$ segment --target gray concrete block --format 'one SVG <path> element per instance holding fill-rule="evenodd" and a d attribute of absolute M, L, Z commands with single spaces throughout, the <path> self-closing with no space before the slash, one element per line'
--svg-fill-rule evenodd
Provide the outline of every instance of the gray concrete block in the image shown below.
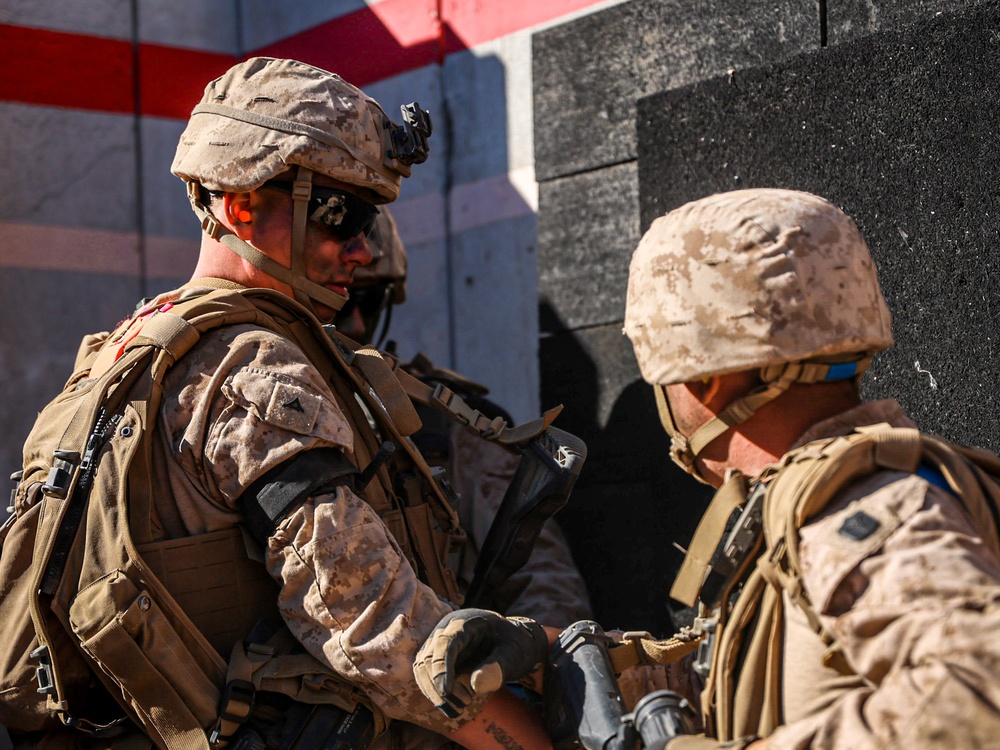
<path fill-rule="evenodd" d="M 541 299 L 557 313 L 565 327 L 572 329 L 622 320 L 629 261 L 639 239 L 638 182 L 637 166 L 634 161 L 581 174 L 540 183 L 538 227 L 539 257 L 539 291 Z"/>
<path fill-rule="evenodd" d="M 533 57 L 536 169 L 539 181 L 632 159 L 636 156 L 635 125 L 635 100 L 642 96 L 683 85 L 735 68 L 741 69 L 819 46 L 818 1 L 776 3 L 765 0 L 708 0 L 696 4 L 683 0 L 634 0 L 534 35 Z"/>
<path fill-rule="evenodd" d="M 66 3 L 59 0 L 5 0 L 0 5 L 0 23 L 26 26 L 82 34 L 89 34 L 114 38 L 131 38 L 132 0 L 94 0 L 84 3 Z"/>
<path fill-rule="evenodd" d="M 451 344 L 449 336 L 449 301 L 447 289 L 447 269 L 446 244 L 443 239 L 405 244 L 408 260 L 407 300 L 393 310 L 386 340 L 395 341 L 398 354 L 407 361 L 421 352 L 443 366 L 451 366 Z"/>
<path fill-rule="evenodd" d="M 241 6 L 246 4 L 245 0 L 230 0 L 223 2 L 204 3 L 197 0 L 146 0 L 138 4 L 138 33 L 141 41 L 216 52 L 238 56 L 247 50 L 240 48 L 241 38 L 239 22 L 243 20 L 244 30 L 263 23 L 255 8 L 248 8 L 248 13 L 241 12 Z"/>
<path fill-rule="evenodd" d="M 536 225 L 534 214 L 528 214 L 519 218 L 475 228 L 451 236 L 452 324 L 454 328 L 454 365 L 458 371 L 490 388 L 490 398 L 505 408 L 518 422 L 536 418 L 539 409 L 538 360 L 536 345 L 538 339 L 536 253 L 535 245 Z"/>
<path fill-rule="evenodd" d="M 0 118 L 4 123 L 0 140 L 0 220 L 99 229 L 135 231 L 137 218 L 135 146 L 134 123 L 132 117 L 0 102 Z"/>
<path fill-rule="evenodd" d="M 335 18 L 366 8 L 365 0 L 338 0 L 332 3 L 327 0 L 299 0 L 293 3 L 276 3 L 271 0 L 234 0 L 239 4 L 243 51 L 247 53 L 293 36 Z"/>
<path fill-rule="evenodd" d="M 835 44 L 879 31 L 898 30 L 905 26 L 927 20 L 939 15 L 984 3 L 991 0 L 882 0 L 876 3 L 871 0 L 828 0 L 826 6 L 827 44 Z"/>
<path fill-rule="evenodd" d="M 996 181 L 1000 159 L 994 146 L 996 123 L 1000 118 L 1000 71 L 983 63 L 1000 53 L 1000 9 L 995 5 L 936 17 L 896 33 L 883 32 L 771 65 L 650 97 L 639 102 L 639 174 L 642 227 L 675 206 L 713 192 L 744 187 L 775 186 L 807 190 L 825 196 L 853 216 L 869 241 L 894 318 L 895 348 L 877 358 L 864 389 L 867 397 L 897 396 L 920 426 L 956 440 L 1000 450 L 1000 428 L 995 391 L 1000 305 L 1000 263 L 995 250 L 1000 218 Z"/>
<path fill-rule="evenodd" d="M 144 206 L 143 223 L 143 233 L 159 236 L 199 241 L 201 232 L 198 220 L 191 208 L 184 182 L 169 171 L 181 134 L 186 126 L 186 121 L 146 117 L 140 121 L 141 132 L 143 202 Z"/>
<path fill-rule="evenodd" d="M 443 104 L 447 109 L 438 120 L 447 117 L 452 139 L 449 145 L 449 177 L 453 184 L 471 182 L 507 172 L 509 168 L 508 147 L 508 120 L 505 65 L 497 55 L 482 56 L 468 50 L 447 56 L 443 68 L 443 90 L 446 96 Z"/>

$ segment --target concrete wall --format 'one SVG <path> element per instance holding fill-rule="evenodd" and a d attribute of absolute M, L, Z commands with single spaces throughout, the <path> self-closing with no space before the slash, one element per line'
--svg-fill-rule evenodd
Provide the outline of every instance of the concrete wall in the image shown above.
<path fill-rule="evenodd" d="M 532 31 L 617 3 L 582 0 L 456 2 L 452 0 L 301 0 L 278 3 L 267 0 L 92 0 L 68 4 L 47 0 L 1 0 L 0 5 L 0 229 L 0 362 L 5 398 L 1 401 L 0 466 L 11 472 L 19 465 L 20 446 L 39 408 L 58 391 L 69 372 L 77 341 L 84 333 L 113 327 L 142 298 L 187 281 L 196 260 L 199 232 L 180 183 L 168 170 L 183 124 L 206 84 L 240 59 L 256 54 L 293 57 L 337 72 L 375 97 L 392 116 L 401 104 L 416 100 L 431 111 L 435 126 L 430 160 L 414 170 L 393 210 L 411 258 L 408 302 L 395 313 L 391 335 L 405 358 L 421 351 L 489 386 L 495 399 L 522 421 L 539 412 L 536 239 L 530 48 Z"/>
<path fill-rule="evenodd" d="M 756 0 L 699 3 L 634 0 L 537 34 L 534 40 L 536 174 L 539 181 L 539 266 L 542 398 L 567 402 L 566 426 L 586 438 L 592 451 L 569 511 L 560 517 L 589 583 L 599 619 L 607 626 L 648 629 L 661 635 L 690 616 L 665 596 L 687 543 L 708 497 L 705 488 L 671 466 L 650 390 L 641 380 L 628 341 L 621 333 L 629 259 L 642 233 L 656 217 L 689 200 L 722 190 L 765 185 L 812 190 L 845 207 L 869 237 L 895 318 L 897 348 L 878 358 L 863 387 L 866 397 L 897 396 L 924 428 L 975 444 L 1000 447 L 994 392 L 997 312 L 995 151 L 998 81 L 987 62 L 1000 45 L 997 4 L 964 2 L 764 2 Z"/>

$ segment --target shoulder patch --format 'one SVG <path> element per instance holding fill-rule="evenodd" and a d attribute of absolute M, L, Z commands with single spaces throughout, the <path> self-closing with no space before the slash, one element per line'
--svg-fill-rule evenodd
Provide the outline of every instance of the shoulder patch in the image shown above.
<path fill-rule="evenodd" d="M 321 405 L 319 396 L 308 391 L 304 387 L 290 385 L 280 382 L 276 382 L 264 419 L 268 422 L 300 433 L 307 434 L 311 432 L 315 424 Z"/>
<path fill-rule="evenodd" d="M 859 510 L 847 518 L 843 523 L 837 532 L 841 535 L 856 541 L 861 541 L 867 538 L 880 528 L 881 524 L 878 520 L 863 511 Z"/>
<path fill-rule="evenodd" d="M 322 398 L 318 393 L 304 385 L 277 378 L 272 374 L 253 368 L 245 368 L 233 373 L 224 389 L 227 396 L 253 413 L 260 419 L 268 423 L 299 434 L 309 434 L 313 431 L 322 406 Z"/>
<path fill-rule="evenodd" d="M 839 585 L 862 561 L 876 553 L 891 534 L 924 505 L 928 484 L 918 476 L 884 472 L 853 485 L 829 506 L 829 512 L 807 523 L 800 531 L 800 558 L 803 576 L 812 601 L 820 612 L 827 613 L 831 598 Z"/>

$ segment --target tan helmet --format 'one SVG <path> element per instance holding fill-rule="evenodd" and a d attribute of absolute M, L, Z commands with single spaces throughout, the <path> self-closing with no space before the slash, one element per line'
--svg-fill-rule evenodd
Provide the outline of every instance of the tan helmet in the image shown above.
<path fill-rule="evenodd" d="M 892 346 L 891 317 L 882 294 L 869 250 L 854 222 L 838 208 L 816 195 L 784 189 L 751 189 L 718 194 L 686 204 L 653 222 L 635 251 L 630 266 L 624 331 L 630 339 L 644 380 L 656 386 L 665 428 L 674 436 L 674 458 L 687 467 L 703 447 L 795 383 L 860 377 L 874 353 Z M 694 381 L 715 375 L 759 369 L 764 384 L 758 391 L 738 401 L 686 441 L 673 426 L 660 386 Z"/>
<path fill-rule="evenodd" d="M 376 343 L 381 347 L 388 332 L 394 306 L 403 303 L 406 298 L 406 283 L 408 264 L 406 253 L 398 232 L 395 220 L 388 209 L 383 206 L 367 239 L 373 259 L 371 263 L 355 270 L 348 303 L 338 312 L 335 322 L 336 327 L 344 333 L 362 343 L 374 343 L 376 329 L 382 320 L 381 332 Z"/>
<path fill-rule="evenodd" d="M 208 85 L 180 139 L 171 171 L 188 183 L 188 194 L 206 232 L 266 272 L 292 285 L 298 300 L 308 304 L 308 297 L 334 309 L 342 307 L 345 298 L 305 279 L 301 259 L 308 207 L 313 194 L 312 173 L 319 173 L 338 181 L 367 204 L 383 204 L 397 199 L 402 178 L 411 174 L 411 165 L 425 160 L 431 127 L 428 113 L 415 103 L 402 107 L 403 125 L 395 125 L 374 100 L 333 73 L 293 60 L 256 57 L 235 66 Z M 295 166 L 292 269 L 285 269 L 221 227 L 205 207 L 204 191 L 245 192 L 256 188 Z M 343 209 L 342 205 L 321 207 L 327 215 Z"/>
<path fill-rule="evenodd" d="M 408 267 L 408 261 L 404 246 L 399 236 L 396 223 L 388 208 L 381 208 L 373 229 L 368 236 L 368 242 L 372 257 L 372 261 L 369 265 L 357 268 L 354 275 L 352 288 L 357 287 L 361 288 L 379 285 L 391 285 L 391 303 L 402 304 L 406 298 L 406 283 Z"/>

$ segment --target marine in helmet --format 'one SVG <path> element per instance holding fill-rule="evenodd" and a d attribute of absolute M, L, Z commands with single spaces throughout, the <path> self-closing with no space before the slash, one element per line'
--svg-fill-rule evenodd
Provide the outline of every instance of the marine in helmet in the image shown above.
<path fill-rule="evenodd" d="M 665 738 L 667 748 L 733 748 L 984 747 L 1000 732 L 1000 650 L 994 634 L 1000 623 L 1000 543 L 996 529 L 998 457 L 954 445 L 918 431 L 894 400 L 862 402 L 858 383 L 873 355 L 892 345 L 891 320 L 867 245 L 850 217 L 816 195 L 791 190 L 755 189 L 718 194 L 683 205 L 653 222 L 631 259 L 625 324 L 643 376 L 653 387 L 663 425 L 672 438 L 671 458 L 697 478 L 719 488 L 696 532 L 670 595 L 699 609 L 700 652 L 691 667 L 705 680 L 699 687 L 702 735 Z M 420 660 L 421 686 L 437 703 L 458 690 L 453 679 Z M 521 632 L 492 622 L 508 649 Z M 455 638 L 438 630 L 424 650 Z"/>
<path fill-rule="evenodd" d="M 492 443 L 483 440 L 431 408 L 417 404 L 423 426 L 412 438 L 430 464 L 444 467 L 458 497 L 458 515 L 469 537 L 459 551 L 455 567 L 460 587 L 464 592 L 471 583 L 482 545 L 518 464 L 515 456 Z M 552 519 L 545 523 L 527 563 L 504 583 L 503 598 L 510 601 L 503 611 L 530 617 L 551 626 L 563 627 L 592 616 L 587 590 L 561 530 Z M 336 319 L 336 329 L 356 340 L 367 344 L 377 335 L 378 345 L 394 352 L 397 342 L 387 339 L 394 307 L 406 301 L 407 255 L 391 211 L 383 206 L 367 239 L 373 259 L 369 265 L 356 269 L 349 300 Z M 514 421 L 503 408 L 488 398 L 488 388 L 446 368 L 436 366 L 425 354 L 419 354 L 401 367 L 430 386 L 442 384 L 490 419 L 500 416 L 509 424 Z"/>
<path fill-rule="evenodd" d="M 402 107 L 402 124 L 396 124 L 374 100 L 333 73 L 293 60 L 258 57 L 239 64 L 208 85 L 180 138 L 171 171 L 183 180 L 204 234 L 192 281 L 143 304 L 106 342 L 90 374 L 106 371 L 150 319 L 190 310 L 217 320 L 169 370 L 164 378 L 147 481 L 158 489 L 143 528 L 141 556 L 179 602 L 195 603 L 185 612 L 229 666 L 215 722 L 189 727 L 190 714 L 159 708 L 175 747 L 223 746 L 236 738 L 241 747 L 261 747 L 282 737 L 281 746 L 312 747 L 318 732 L 350 731 L 365 745 L 388 747 L 395 728 L 420 728 L 471 747 L 546 747 L 544 735 L 523 704 L 508 692 L 471 721 L 445 719 L 417 690 L 410 666 L 420 643 L 460 596 L 447 562 L 449 540 L 462 532 L 418 454 L 407 450 L 398 412 L 382 404 L 342 340 L 331 341 L 322 328 L 345 303 L 354 272 L 372 261 L 367 238 L 383 205 L 397 198 L 401 181 L 427 156 L 430 116 L 417 105 Z M 217 568 L 244 570 L 237 586 L 219 587 L 211 578 Z M 336 726 L 325 726 L 309 706 L 330 704 L 342 712 Z M 381 441 L 392 439 L 401 448 L 386 458 L 376 452 Z M 185 541 L 182 555 L 160 554 L 179 540 Z M 191 640 L 166 640 L 181 653 Z M 283 744 L 298 734 L 305 744 Z M 190 711 L 203 717 L 205 705 Z"/>

